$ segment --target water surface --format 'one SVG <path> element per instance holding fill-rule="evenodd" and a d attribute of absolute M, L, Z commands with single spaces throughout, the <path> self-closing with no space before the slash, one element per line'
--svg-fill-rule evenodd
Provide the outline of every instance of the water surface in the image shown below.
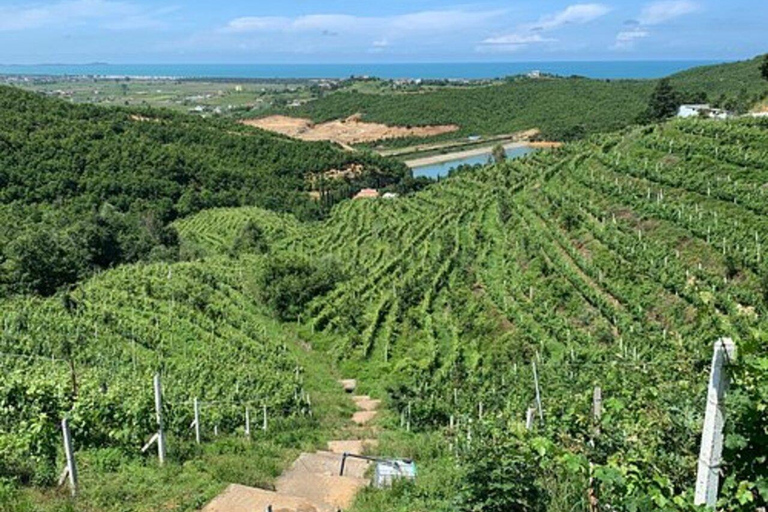
<path fill-rule="evenodd" d="M 408 78 L 419 79 L 485 79 L 524 74 L 535 70 L 564 76 L 577 75 L 603 79 L 640 78 L 658 78 L 697 66 L 716 63 L 715 61 L 687 61 L 608 61 L 473 63 L 335 64 L 107 64 L 101 63 L 80 65 L 64 64 L 20 65 L 0 65 L 0 74 L 71 76 L 148 77 L 209 78 L 238 78 L 247 79 L 270 78 L 302 79 L 311 78 L 346 78 L 352 76 L 372 76 L 389 79 Z"/>
<path fill-rule="evenodd" d="M 491 148 L 485 154 L 460 158 L 437 164 L 415 167 L 412 169 L 414 177 L 428 177 L 434 179 L 447 176 L 450 171 L 462 165 L 470 165 L 487 164 L 492 161 Z M 505 147 L 508 159 L 518 158 L 537 150 L 529 147 L 511 146 L 512 147 Z"/>

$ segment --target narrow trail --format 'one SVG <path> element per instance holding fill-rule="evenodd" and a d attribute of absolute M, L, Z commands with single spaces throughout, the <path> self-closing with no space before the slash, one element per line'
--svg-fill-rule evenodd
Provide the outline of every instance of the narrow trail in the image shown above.
<path fill-rule="evenodd" d="M 345 467 L 344 476 L 339 476 L 343 453 L 359 455 L 378 444 L 377 440 L 372 438 L 376 433 L 376 427 L 370 427 L 369 423 L 377 416 L 381 402 L 368 396 L 352 395 L 358 410 L 351 419 L 353 425 L 346 430 L 350 438 L 328 441 L 327 450 L 310 453 L 301 453 L 291 466 L 277 479 L 274 491 L 233 484 L 203 508 L 201 512 L 263 512 L 271 508 L 272 512 L 335 512 L 349 508 L 359 490 L 369 485 L 370 481 L 366 476 L 370 462 L 348 457 Z M 340 382 L 347 393 L 354 393 L 356 380 L 345 380 Z"/>

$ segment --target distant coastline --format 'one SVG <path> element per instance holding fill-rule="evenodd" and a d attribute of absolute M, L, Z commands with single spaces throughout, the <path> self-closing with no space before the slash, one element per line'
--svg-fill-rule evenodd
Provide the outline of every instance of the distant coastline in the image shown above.
<path fill-rule="evenodd" d="M 115 79 L 125 78 L 146 79 L 278 79 L 335 79 L 366 76 L 387 79 L 468 80 L 490 79 L 536 72 L 566 76 L 575 75 L 598 79 L 655 79 L 698 66 L 714 64 L 719 61 L 689 61 L 603 61 L 476 63 L 380 64 L 255 64 L 251 65 L 205 64 L 113 64 L 108 63 L 15 65 L 0 64 L 0 75 L 92 77 Z"/>

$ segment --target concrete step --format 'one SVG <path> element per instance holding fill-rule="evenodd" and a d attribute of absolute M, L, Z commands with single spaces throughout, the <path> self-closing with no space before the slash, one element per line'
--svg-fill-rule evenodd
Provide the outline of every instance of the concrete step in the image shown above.
<path fill-rule="evenodd" d="M 279 494 L 301 497 L 309 502 L 331 507 L 335 510 L 345 510 L 351 506 L 358 491 L 369 484 L 368 479 L 345 476 L 329 476 L 321 474 L 303 471 L 289 471 L 280 477 L 276 483 L 276 489 Z"/>
<path fill-rule="evenodd" d="M 336 512 L 336 508 L 324 502 L 315 503 L 305 498 L 236 484 L 232 484 L 223 492 L 202 509 L 202 512 L 263 512 L 271 504 L 273 512 Z"/>
<path fill-rule="evenodd" d="M 367 439 L 365 440 L 346 440 L 330 441 L 328 444 L 328 450 L 333 453 L 339 454 L 348 453 L 359 455 L 362 455 L 368 449 L 374 448 L 378 445 L 378 441 L 374 439 Z"/>
<path fill-rule="evenodd" d="M 303 473 L 311 473 L 328 476 L 338 476 L 340 472 L 342 460 L 342 454 L 324 451 L 313 453 L 302 453 L 284 474 L 285 475 L 298 472 Z M 344 476 L 356 478 L 364 478 L 370 462 L 358 459 L 348 458 L 346 462 Z"/>

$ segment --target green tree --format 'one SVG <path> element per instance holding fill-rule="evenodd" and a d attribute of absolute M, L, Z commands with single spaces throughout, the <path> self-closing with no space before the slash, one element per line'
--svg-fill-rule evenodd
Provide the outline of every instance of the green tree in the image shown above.
<path fill-rule="evenodd" d="M 766 54 L 764 58 L 760 68 L 761 72 L 761 76 L 766 80 L 768 80 L 768 54 Z"/>
<path fill-rule="evenodd" d="M 660 80 L 650 98 L 647 115 L 648 120 L 653 121 L 662 121 L 675 115 L 680 105 L 680 97 L 678 93 L 672 85 L 669 79 Z"/>
<path fill-rule="evenodd" d="M 330 259 L 324 259 L 318 262 L 311 261 L 305 258 L 284 256 L 269 259 L 258 279 L 258 285 L 262 300 L 275 312 L 280 319 L 287 321 L 294 321 L 310 301 L 316 297 L 330 292 L 343 277 L 338 265 Z"/>
<path fill-rule="evenodd" d="M 499 164 L 505 162 L 507 158 L 507 154 L 505 149 L 502 144 L 497 144 L 499 145 L 494 146 L 492 150 L 492 156 L 494 163 Z"/>
<path fill-rule="evenodd" d="M 241 229 L 233 243 L 232 250 L 233 255 L 237 255 L 246 252 L 257 253 L 261 254 L 267 252 L 269 248 L 263 229 L 254 222 L 249 220 Z"/>

